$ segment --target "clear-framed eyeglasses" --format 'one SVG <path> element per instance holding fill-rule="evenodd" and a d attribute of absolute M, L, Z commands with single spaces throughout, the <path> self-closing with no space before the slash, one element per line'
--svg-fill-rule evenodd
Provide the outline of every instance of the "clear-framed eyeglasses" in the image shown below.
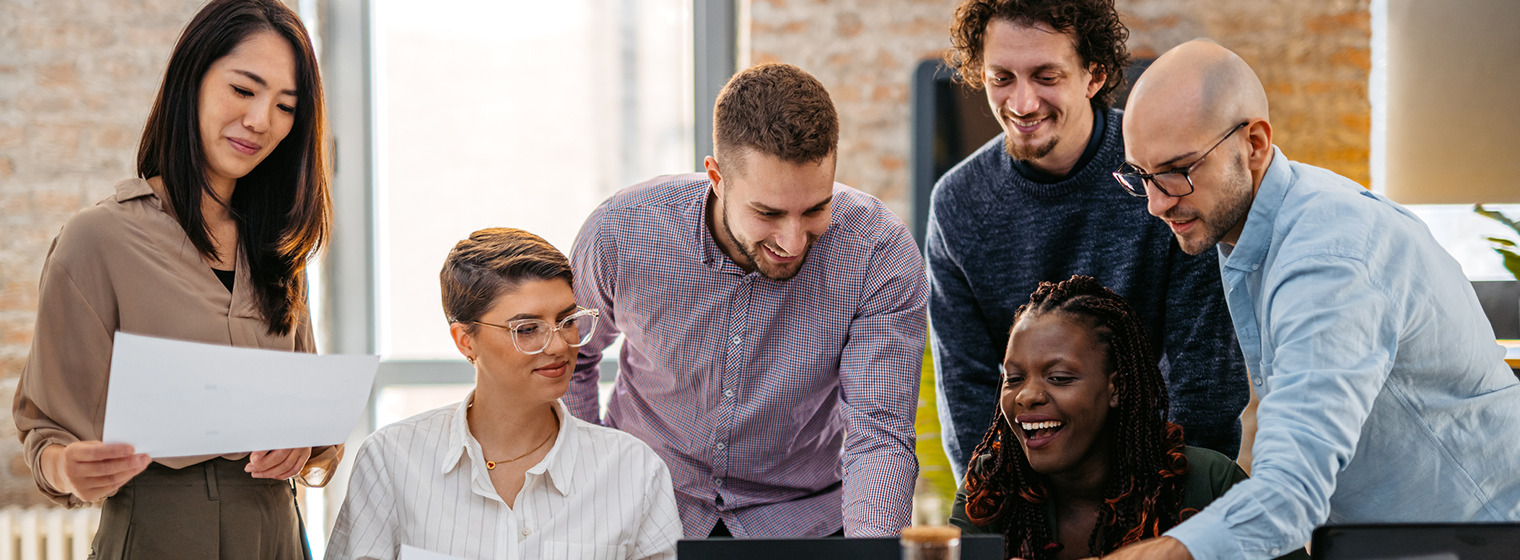
<path fill-rule="evenodd" d="M 577 348 L 588 343 L 594 332 L 599 319 L 599 310 L 582 308 L 554 324 L 540 319 L 525 319 L 512 321 L 505 325 L 476 321 L 471 323 L 507 330 L 510 334 L 515 347 L 525 354 L 533 355 L 545 351 L 551 343 L 553 335 L 558 334 L 571 348 Z"/>
<path fill-rule="evenodd" d="M 1186 196 L 1192 193 L 1195 189 L 1189 174 L 1206 159 L 1216 148 L 1237 131 L 1249 124 L 1248 120 L 1237 125 L 1228 132 L 1212 147 L 1191 164 L 1184 167 L 1156 173 L 1146 173 L 1125 161 L 1113 174 L 1127 193 L 1137 197 L 1147 197 L 1146 184 L 1147 180 L 1161 193 L 1174 198 Z"/>

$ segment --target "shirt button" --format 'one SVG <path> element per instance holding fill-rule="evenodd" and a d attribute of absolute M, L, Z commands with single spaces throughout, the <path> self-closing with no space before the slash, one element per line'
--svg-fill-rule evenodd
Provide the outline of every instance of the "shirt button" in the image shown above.
<path fill-rule="evenodd" d="M 1269 552 L 1274 556 L 1278 556 L 1281 552 L 1279 548 L 1274 548 Z"/>
<path fill-rule="evenodd" d="M 723 479 L 719 478 L 714 478 L 713 480 L 714 484 L 718 486 L 722 486 L 724 483 Z"/>
<path fill-rule="evenodd" d="M 732 389 L 729 389 L 724 391 L 724 393 L 723 393 L 725 397 L 733 397 L 735 393 Z"/>
<path fill-rule="evenodd" d="M 735 336 L 731 339 L 731 343 L 734 345 L 739 345 L 741 342 L 741 337 L 737 336 Z"/>
<path fill-rule="evenodd" d="M 1252 379 L 1254 384 L 1258 386 L 1262 385 L 1262 380 L 1258 377 L 1253 377 Z"/>
<path fill-rule="evenodd" d="M 1257 264 L 1253 264 L 1251 267 L 1252 270 L 1255 271 L 1259 269 L 1261 265 Z"/>
<path fill-rule="evenodd" d="M 521 536 L 526 537 L 530 535 L 531 533 L 531 529 L 527 527 L 523 527 L 520 532 Z"/>
<path fill-rule="evenodd" d="M 724 450 L 726 448 L 726 444 L 722 442 L 720 442 L 716 444 L 715 448 L 720 451 Z"/>

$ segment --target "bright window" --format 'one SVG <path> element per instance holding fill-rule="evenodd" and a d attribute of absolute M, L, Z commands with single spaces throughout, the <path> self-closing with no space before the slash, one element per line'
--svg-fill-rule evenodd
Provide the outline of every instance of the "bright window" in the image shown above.
<path fill-rule="evenodd" d="M 691 23 L 689 0 L 499 2 L 382 0 L 375 3 L 374 59 L 377 229 L 376 250 L 378 351 L 386 359 L 423 360 L 461 358 L 450 340 L 440 303 L 438 271 L 453 244 L 481 227 L 517 227 L 540 235 L 567 253 L 587 213 L 617 189 L 657 175 L 690 171 L 693 151 Z"/>

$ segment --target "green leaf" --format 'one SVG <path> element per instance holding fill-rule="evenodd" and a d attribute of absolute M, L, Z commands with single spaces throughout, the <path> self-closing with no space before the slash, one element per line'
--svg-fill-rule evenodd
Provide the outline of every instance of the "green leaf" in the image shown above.
<path fill-rule="evenodd" d="M 1481 216 L 1492 219 L 1502 224 L 1519 233 L 1520 233 L 1520 225 L 1508 218 L 1500 212 L 1486 209 L 1481 203 L 1474 206 L 1474 212 Z"/>
<path fill-rule="evenodd" d="M 1504 267 L 1518 280 L 1520 280 L 1520 254 L 1506 249 L 1495 248 L 1495 251 L 1503 257 Z"/>
<path fill-rule="evenodd" d="M 1491 237 L 1486 237 L 1485 239 L 1490 242 L 1495 244 L 1507 247 L 1513 247 L 1520 246 L 1514 241 L 1507 239 L 1503 238 Z"/>

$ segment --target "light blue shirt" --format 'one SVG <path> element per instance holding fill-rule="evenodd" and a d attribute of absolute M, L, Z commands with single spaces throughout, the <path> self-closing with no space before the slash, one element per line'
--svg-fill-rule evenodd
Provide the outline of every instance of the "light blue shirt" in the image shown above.
<path fill-rule="evenodd" d="M 1406 209 L 1327 170 L 1291 161 L 1274 147 L 1274 157 L 1256 195 L 1237 246 L 1219 245 L 1221 274 L 1234 327 L 1260 401 L 1251 477 L 1167 534 L 1184 543 L 1195 558 L 1269 558 L 1304 545 L 1315 526 L 1327 523 L 1520 520 L 1520 383 L 1506 365 L 1490 325 L 1458 263 L 1437 244 L 1424 224 Z"/>

